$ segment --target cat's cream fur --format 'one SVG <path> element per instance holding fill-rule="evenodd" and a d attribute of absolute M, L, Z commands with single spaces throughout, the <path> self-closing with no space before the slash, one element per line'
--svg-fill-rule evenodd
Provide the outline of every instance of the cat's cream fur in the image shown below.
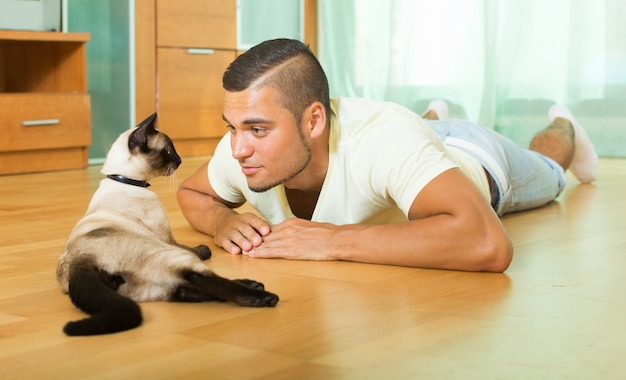
<path fill-rule="evenodd" d="M 65 249 L 59 260 L 57 278 L 62 290 L 67 293 L 76 305 L 93 316 L 82 321 L 68 323 L 65 330 L 69 335 L 87 335 L 113 332 L 135 327 L 141 323 L 140 310 L 132 304 L 145 301 L 195 301 L 218 300 L 232 301 L 245 306 L 274 306 L 278 300 L 276 296 L 263 290 L 262 284 L 249 280 L 227 280 L 216 275 L 202 262 L 212 254 L 206 245 L 190 248 L 180 245 L 174 240 L 166 214 L 156 194 L 145 187 L 131 185 L 107 178 L 102 180 L 89 205 L 85 216 L 79 220 L 69 236 Z M 134 129 L 122 133 L 112 146 L 102 170 L 104 175 L 117 175 L 137 181 L 147 181 L 156 176 L 171 175 L 181 162 L 169 137 L 154 129 L 155 114 Z M 106 309 L 108 304 L 119 305 L 120 311 Z M 113 327 L 100 327 L 108 322 Z M 81 322 L 89 326 L 83 328 Z M 100 318 L 104 321 L 91 321 Z"/>

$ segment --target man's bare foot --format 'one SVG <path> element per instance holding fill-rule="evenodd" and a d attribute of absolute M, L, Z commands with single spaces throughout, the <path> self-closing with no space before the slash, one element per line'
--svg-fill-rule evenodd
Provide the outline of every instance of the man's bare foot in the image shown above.
<path fill-rule="evenodd" d="M 570 167 L 574 154 L 575 147 L 574 143 L 575 139 L 575 134 L 573 124 L 568 120 L 560 117 L 554 119 L 550 125 L 545 129 L 537 133 L 533 138 L 530 144 L 529 149 L 539 153 L 554 160 L 565 170 Z"/>
<path fill-rule="evenodd" d="M 422 118 L 429 120 L 447 120 L 449 116 L 449 109 L 447 103 L 442 100 L 438 99 L 430 102 L 427 107 L 427 111 L 422 114 Z"/>
<path fill-rule="evenodd" d="M 423 119 L 430 120 L 439 120 L 439 118 L 437 114 L 434 110 L 430 109 L 421 115 Z"/>
<path fill-rule="evenodd" d="M 574 143 L 574 151 L 573 158 L 569 166 L 569 170 L 575 175 L 577 179 L 583 183 L 591 183 L 597 178 L 598 170 L 598 156 L 594 146 L 583 127 L 573 116 L 570 110 L 565 106 L 556 104 L 549 109 L 549 118 L 554 121 L 560 118 L 566 119 L 572 124 L 575 136 Z"/>

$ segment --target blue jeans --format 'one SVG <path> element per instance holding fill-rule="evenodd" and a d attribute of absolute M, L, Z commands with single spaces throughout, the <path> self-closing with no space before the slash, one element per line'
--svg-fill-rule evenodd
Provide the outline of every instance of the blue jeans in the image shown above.
<path fill-rule="evenodd" d="M 439 121 L 425 120 L 433 128 L 445 145 L 453 146 L 462 150 L 476 158 L 490 175 L 494 188 L 492 194 L 493 199 L 492 206 L 498 215 L 540 207 L 555 199 L 562 191 L 566 183 L 565 173 L 562 167 L 553 160 L 536 152 L 519 147 L 516 143 L 492 130 L 475 123 L 459 120 L 451 120 Z"/>

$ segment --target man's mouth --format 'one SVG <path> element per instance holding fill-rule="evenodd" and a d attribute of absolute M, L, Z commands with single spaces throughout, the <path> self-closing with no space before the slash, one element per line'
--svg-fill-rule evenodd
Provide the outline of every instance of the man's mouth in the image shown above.
<path fill-rule="evenodd" d="M 242 173 L 247 176 L 248 176 L 255 174 L 259 169 L 260 171 L 260 167 L 242 166 Z"/>

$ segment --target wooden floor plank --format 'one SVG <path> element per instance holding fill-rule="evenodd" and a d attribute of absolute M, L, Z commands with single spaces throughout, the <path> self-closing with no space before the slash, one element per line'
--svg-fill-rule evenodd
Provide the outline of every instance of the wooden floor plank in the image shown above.
<path fill-rule="evenodd" d="M 98 168 L 0 177 L 0 379 L 97 378 L 154 378 L 307 379 L 456 378 L 471 379 L 588 378 L 618 379 L 626 376 L 626 301 L 624 297 L 626 258 L 626 196 L 626 159 L 601 159 L 599 180 L 592 185 L 581 185 L 572 177 L 560 198 L 542 209 L 505 216 L 503 221 L 516 248 L 513 263 L 504 274 L 465 273 L 340 262 L 308 262 L 254 259 L 230 255 L 215 247 L 211 239 L 191 229 L 176 204 L 176 186 L 202 163 L 203 158 L 187 159 L 174 178 L 154 179 L 152 188 L 163 202 L 178 240 L 188 245 L 209 244 L 215 253 L 206 264 L 224 277 L 257 279 L 282 298 L 274 309 L 251 309 L 223 303 L 190 304 L 154 303 L 141 305 L 146 321 L 138 329 L 105 337 L 69 338 L 61 332 L 65 322 L 85 317 L 58 288 L 55 276 L 56 264 L 72 225 L 81 217 L 102 176 Z"/>

